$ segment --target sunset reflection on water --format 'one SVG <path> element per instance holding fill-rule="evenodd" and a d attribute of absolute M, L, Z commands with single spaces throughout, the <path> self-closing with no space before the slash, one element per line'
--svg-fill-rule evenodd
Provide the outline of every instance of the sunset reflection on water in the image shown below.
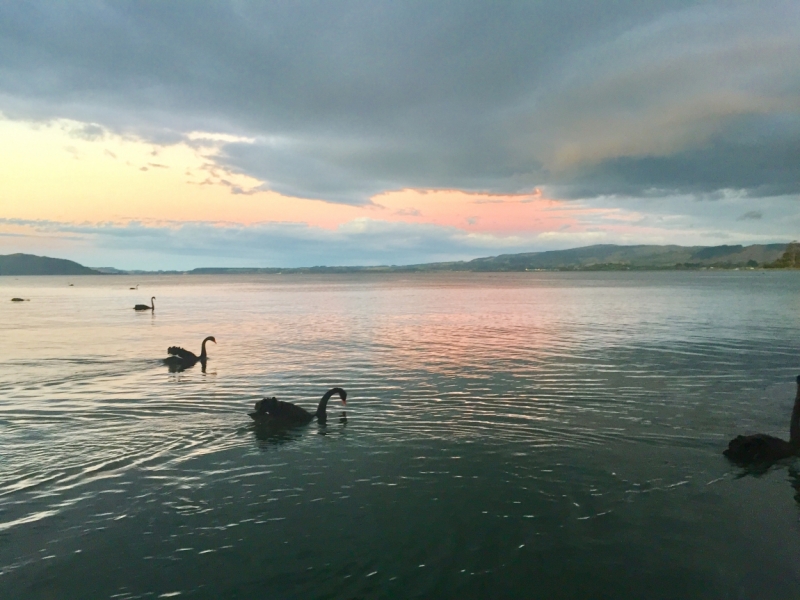
<path fill-rule="evenodd" d="M 65 278 L 0 278 L 6 296 L 30 297 L 30 303 L 0 303 L 0 428 L 0 592 L 3 598 L 137 596 L 174 592 L 208 598 L 240 594 L 284 598 L 419 595 L 529 597 L 533 578 L 542 597 L 580 590 L 575 581 L 596 581 L 595 591 L 614 597 L 649 590 L 658 578 L 668 598 L 711 589 L 719 597 L 750 586 L 750 556 L 760 554 L 759 571 L 782 583 L 770 598 L 779 598 L 798 581 L 795 557 L 800 556 L 795 473 L 777 468 L 758 478 L 742 477 L 719 454 L 732 434 L 759 430 L 786 436 L 794 388 L 800 281 L 791 273 L 535 273 L 501 274 L 448 273 L 407 275 L 83 277 L 68 288 Z M 313 410 L 324 391 L 336 385 L 348 390 L 347 408 L 330 405 L 328 422 L 291 430 L 258 428 L 247 416 L 256 400 L 268 394 Z M 162 362 L 169 345 L 181 345 L 197 353 L 205 336 L 215 336 L 205 374 L 198 365 L 174 374 Z M 153 314 L 135 314 L 132 305 L 152 295 L 158 298 Z M 691 589 L 665 582 L 675 570 L 685 573 Z M 80 573 L 97 573 L 88 585 Z"/>

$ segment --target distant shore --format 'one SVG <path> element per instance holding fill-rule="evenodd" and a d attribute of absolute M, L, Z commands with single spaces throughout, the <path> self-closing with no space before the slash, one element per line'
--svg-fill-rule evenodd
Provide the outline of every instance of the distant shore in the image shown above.
<path fill-rule="evenodd" d="M 171 274 L 205 275 L 228 274 L 291 274 L 473 272 L 580 271 L 638 271 L 796 269 L 800 268 L 800 243 L 792 242 L 787 244 L 702 246 L 689 247 L 669 245 L 596 245 L 573 249 L 503 255 L 460 261 L 429 263 L 413 265 L 355 266 L 324 266 L 285 268 L 270 267 L 264 268 L 211 267 L 180 271 L 123 270 L 111 267 L 86 267 L 70 260 L 24 254 L 0 255 L 0 276 L 59 275 L 148 275 Z"/>

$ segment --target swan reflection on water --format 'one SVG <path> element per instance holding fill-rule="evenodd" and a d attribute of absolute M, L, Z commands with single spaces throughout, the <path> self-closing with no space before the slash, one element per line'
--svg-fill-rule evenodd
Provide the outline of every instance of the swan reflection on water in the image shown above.
<path fill-rule="evenodd" d="M 794 498 L 800 508 L 800 471 L 794 466 L 790 466 L 788 469 L 789 478 L 791 479 L 790 483 L 793 488 L 795 492 Z"/>
<path fill-rule="evenodd" d="M 197 363 L 187 363 L 179 361 L 170 361 L 165 359 L 163 362 L 168 366 L 169 373 L 179 373 L 183 372 L 187 369 L 192 368 L 195 364 L 199 363 L 201 366 L 201 372 L 205 374 L 207 366 L 207 359 L 198 359 Z"/>
<path fill-rule="evenodd" d="M 287 443 L 297 441 L 309 432 L 307 428 L 297 426 L 302 424 L 270 419 L 264 419 L 253 422 L 248 426 L 254 436 L 258 447 L 263 450 L 277 447 Z M 331 427 L 333 420 L 318 422 L 316 434 L 325 436 L 335 428 Z M 341 432 L 347 423 L 346 412 L 342 411 L 338 421 L 341 427 L 336 427 L 335 430 Z"/>

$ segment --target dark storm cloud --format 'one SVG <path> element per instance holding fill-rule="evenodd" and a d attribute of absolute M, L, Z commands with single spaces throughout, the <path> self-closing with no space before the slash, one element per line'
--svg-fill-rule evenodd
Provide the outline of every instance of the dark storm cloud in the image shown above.
<path fill-rule="evenodd" d="M 800 6 L 795 2 L 582 1 L 497 3 L 485 1 L 405 2 L 365 0 L 330 2 L 10 2 L 0 5 L 0 108 L 8 117 L 31 119 L 69 118 L 171 144 L 195 129 L 253 137 L 254 144 L 228 144 L 220 161 L 263 180 L 266 186 L 284 194 L 359 204 L 380 191 L 403 188 L 440 188 L 516 192 L 549 185 L 573 195 L 711 192 L 739 188 L 755 196 L 799 192 L 800 104 Z"/>
<path fill-rule="evenodd" d="M 571 181 L 564 189 L 564 196 L 581 197 L 597 194 L 621 194 L 634 196 L 659 195 L 665 196 L 686 193 L 693 193 L 701 196 L 725 189 L 745 190 L 751 196 L 779 196 L 799 193 L 800 189 L 800 126 L 764 139 L 711 139 L 702 146 L 664 156 L 622 157 L 608 160 L 572 173 Z"/>

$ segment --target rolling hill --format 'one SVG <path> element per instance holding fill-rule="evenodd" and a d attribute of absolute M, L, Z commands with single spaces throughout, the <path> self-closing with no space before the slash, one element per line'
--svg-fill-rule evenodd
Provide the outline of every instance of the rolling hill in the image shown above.
<path fill-rule="evenodd" d="M 510 254 L 479 258 L 468 261 L 458 261 L 399 266 L 326 266 L 290 268 L 198 268 L 188 271 L 189 274 L 352 273 L 367 272 L 426 272 L 449 271 L 480 272 L 511 272 L 541 270 L 591 270 L 662 270 L 666 269 L 800 268 L 800 244 L 794 242 L 789 244 L 698 246 L 689 247 L 673 245 L 599 245 L 563 250 Z M 91 269 L 69 260 L 24 254 L 0 255 L 0 275 L 70 275 L 179 273 L 175 271 L 125 271 L 109 267 Z"/>
<path fill-rule="evenodd" d="M 97 275 L 99 272 L 81 265 L 73 261 L 62 259 L 18 253 L 19 254 L 0 255 L 0 275 L 7 276 L 49 275 Z"/>

